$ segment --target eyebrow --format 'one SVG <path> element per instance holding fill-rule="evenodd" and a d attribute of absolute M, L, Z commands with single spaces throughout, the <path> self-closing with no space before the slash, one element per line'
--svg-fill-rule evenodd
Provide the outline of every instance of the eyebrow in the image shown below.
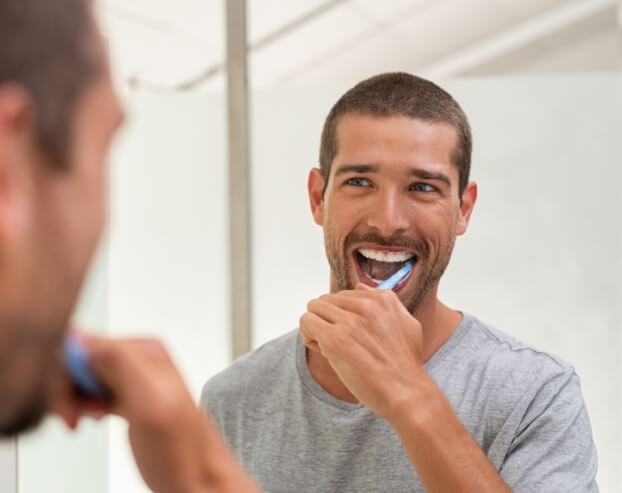
<path fill-rule="evenodd" d="M 429 180 L 435 180 L 440 181 L 444 183 L 449 187 L 451 187 L 451 182 L 448 176 L 442 173 L 436 173 L 416 168 L 410 170 L 409 175 L 417 177 L 422 179 Z"/>
<path fill-rule="evenodd" d="M 335 170 L 335 177 L 343 174 L 352 173 L 358 173 L 362 174 L 369 173 L 374 173 L 378 171 L 378 166 L 369 164 L 353 164 L 351 165 L 346 165 L 340 166 Z"/>
<path fill-rule="evenodd" d="M 350 165 L 344 165 L 337 168 L 335 172 L 335 176 L 350 173 L 366 174 L 367 173 L 374 173 L 378 172 L 378 166 L 371 164 L 354 164 Z M 441 181 L 448 186 L 451 187 L 451 181 L 448 176 L 442 173 L 436 173 L 418 168 L 413 168 L 408 171 L 409 176 L 413 176 L 421 179 Z"/>

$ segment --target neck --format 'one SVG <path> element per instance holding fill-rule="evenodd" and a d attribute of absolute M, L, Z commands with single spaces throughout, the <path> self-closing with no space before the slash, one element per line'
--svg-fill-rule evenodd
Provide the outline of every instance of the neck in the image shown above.
<path fill-rule="evenodd" d="M 430 359 L 451 336 L 462 320 L 462 315 L 443 304 L 437 297 L 437 288 L 431 289 L 429 295 L 412 315 L 421 323 L 423 334 L 423 355 L 426 362 Z M 310 373 L 320 386 L 335 397 L 343 401 L 356 403 L 357 400 L 339 378 L 326 358 L 317 352 L 307 350 L 307 363 Z"/>

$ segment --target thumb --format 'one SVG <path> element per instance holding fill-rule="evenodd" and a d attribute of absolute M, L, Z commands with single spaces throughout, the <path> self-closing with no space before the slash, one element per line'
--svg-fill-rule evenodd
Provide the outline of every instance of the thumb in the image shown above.
<path fill-rule="evenodd" d="M 374 291 L 377 289 L 360 282 L 358 282 L 355 287 L 356 290 L 363 291 Z"/>

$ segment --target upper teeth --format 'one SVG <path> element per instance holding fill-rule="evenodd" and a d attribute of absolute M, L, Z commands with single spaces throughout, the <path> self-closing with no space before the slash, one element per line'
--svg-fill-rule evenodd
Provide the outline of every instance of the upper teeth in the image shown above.
<path fill-rule="evenodd" d="M 411 252 L 407 252 L 403 251 L 399 252 L 384 251 L 372 249 L 359 249 L 358 252 L 365 257 L 369 259 L 386 262 L 404 262 L 414 256 Z"/>

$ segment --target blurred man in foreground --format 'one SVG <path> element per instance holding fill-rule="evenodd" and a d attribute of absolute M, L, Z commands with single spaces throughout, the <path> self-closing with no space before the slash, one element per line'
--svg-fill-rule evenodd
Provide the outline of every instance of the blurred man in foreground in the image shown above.
<path fill-rule="evenodd" d="M 85 400 L 73 393 L 62 369 L 59 353 L 76 300 L 105 222 L 106 198 L 106 162 L 109 145 L 124 116 L 112 84 L 108 64 L 89 0 L 0 0 L 0 433 L 9 436 L 35 426 L 48 411 L 55 410 L 72 428 L 83 413 L 94 410 L 118 414 L 128 420 L 130 441 L 139 468 L 148 485 L 157 492 L 255 491 L 212 425 L 195 404 L 164 348 L 153 340 L 109 340 L 83 335 L 83 342 L 89 352 L 93 369 L 112 395 L 109 403 Z"/>

